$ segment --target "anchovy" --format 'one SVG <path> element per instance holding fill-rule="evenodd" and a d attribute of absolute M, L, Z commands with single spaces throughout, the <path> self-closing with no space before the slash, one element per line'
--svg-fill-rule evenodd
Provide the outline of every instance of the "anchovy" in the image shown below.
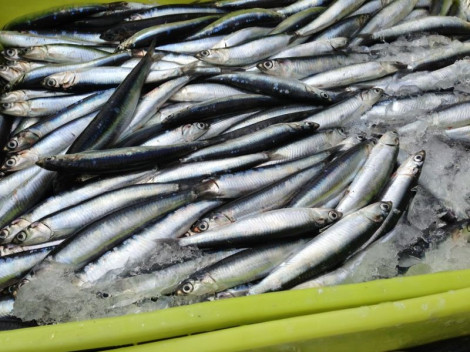
<path fill-rule="evenodd" d="M 303 36 L 311 35 L 317 33 L 322 30 L 337 22 L 344 17 L 350 14 L 360 7 L 366 0 L 340 0 L 335 2 L 326 9 L 321 15 L 311 22 L 297 31 L 297 34 Z"/>
<path fill-rule="evenodd" d="M 53 44 L 90 44 L 92 43 L 82 40 L 64 37 L 53 37 L 37 35 L 29 33 L 25 33 L 13 31 L 3 30 L 0 33 L 0 44 L 6 47 L 27 47 L 44 45 Z"/>
<path fill-rule="evenodd" d="M 277 8 L 283 6 L 288 5 L 294 2 L 296 0 L 274 0 L 276 1 L 270 0 L 221 0 L 214 2 L 214 6 L 226 10 L 236 10 L 241 8 L 245 9 L 250 8 L 259 8 L 257 7 L 273 8 L 271 7 Z"/>
<path fill-rule="evenodd" d="M 153 26 L 146 28 L 134 34 L 119 44 L 117 49 L 121 51 L 126 49 L 143 47 L 144 46 L 148 46 L 152 40 L 156 40 L 159 45 L 168 43 L 176 39 L 183 38 L 203 27 L 215 21 L 220 16 L 211 16 L 199 17 L 199 18 L 174 22 L 166 24 Z"/>
<path fill-rule="evenodd" d="M 272 29 L 268 27 L 269 28 L 261 27 L 251 27 L 247 28 L 244 28 L 224 36 L 224 38 L 217 43 L 212 46 L 212 49 L 217 49 L 230 47 L 247 42 L 251 40 L 260 38 L 265 36 L 269 34 Z"/>
<path fill-rule="evenodd" d="M 126 20 L 130 21 L 143 20 L 141 19 L 153 18 L 171 15 L 176 15 L 192 13 L 203 14 L 217 14 L 224 13 L 224 10 L 212 7 L 177 4 L 167 5 L 155 6 L 148 9 L 145 9 L 129 16 Z"/>
<path fill-rule="evenodd" d="M 348 188 L 345 197 L 341 200 L 336 209 L 346 214 L 359 209 L 367 204 L 381 191 L 391 174 L 396 162 L 399 148 L 399 138 L 396 132 L 388 131 L 379 140 L 377 144 L 372 150 L 367 160 L 364 165 Z"/>
<path fill-rule="evenodd" d="M 13 82 L 20 78 L 23 74 L 23 72 L 8 66 L 2 66 L 4 65 L 0 66 L 0 78 L 8 82 Z"/>
<path fill-rule="evenodd" d="M 279 52 L 283 49 L 295 39 L 294 35 L 286 34 L 277 34 L 252 40 L 248 42 L 237 45 L 231 47 L 203 50 L 195 55 L 199 60 L 217 65 L 228 66 L 242 66 L 252 64 L 275 54 Z"/>
<path fill-rule="evenodd" d="M 204 148 L 189 155 L 182 159 L 183 162 L 194 161 L 198 161 L 216 159 L 230 155 L 234 156 L 243 154 L 260 152 L 271 147 L 275 147 L 289 142 L 290 140 L 313 133 L 318 128 L 317 124 L 307 122 L 303 123 L 284 123 L 276 124 L 250 134 L 237 137 L 215 145 Z"/>
<path fill-rule="evenodd" d="M 101 151 L 89 151 L 75 154 L 57 155 L 39 160 L 36 164 L 48 170 L 60 171 L 68 173 L 81 173 L 88 172 L 93 174 L 114 173 L 121 171 L 129 171 L 143 169 L 150 169 L 161 163 L 167 163 L 176 159 L 206 145 L 207 143 L 197 142 L 166 146 L 148 147 L 132 147 L 109 149 Z"/>
<path fill-rule="evenodd" d="M 318 167 L 316 165 L 288 176 L 274 183 L 245 196 L 236 199 L 214 210 L 203 217 L 194 224 L 187 235 L 192 235 L 221 227 L 236 221 L 245 216 L 263 212 L 284 207 L 293 198 L 293 192 L 302 186 L 319 173 Z M 210 183 L 207 186 L 209 190 L 212 186 Z M 203 191 L 201 188 L 197 191 Z"/>
<path fill-rule="evenodd" d="M 286 16 L 289 16 L 309 8 L 328 5 L 332 1 L 328 0 L 299 0 L 286 7 L 279 9 L 277 11 Z"/>
<path fill-rule="evenodd" d="M 339 37 L 354 38 L 357 34 L 369 20 L 372 16 L 369 14 L 360 14 L 354 16 L 345 18 L 317 34 L 313 36 L 314 40 L 320 40 L 331 39 Z"/>
<path fill-rule="evenodd" d="M 188 142 L 192 142 L 201 139 L 205 134 L 208 130 L 210 126 L 208 123 L 200 122 L 195 122 L 195 123 L 183 125 L 174 129 L 169 130 L 150 138 L 146 141 L 139 145 L 146 146 L 160 146 L 183 143 Z"/>
<path fill-rule="evenodd" d="M 309 157 L 277 164 L 257 167 L 243 171 L 226 173 L 219 176 L 215 176 L 205 180 L 196 188 L 209 192 L 211 196 L 223 199 L 234 199 L 245 195 L 265 187 L 278 181 L 283 178 L 310 167 L 316 166 L 319 172 L 325 166 L 325 162 L 319 162 L 317 157 L 314 155 Z"/>
<path fill-rule="evenodd" d="M 25 275 L 36 265 L 42 261 L 51 251 L 54 247 L 49 247 L 41 249 L 13 255 L 0 258 L 0 290 L 14 284 L 20 280 Z"/>
<path fill-rule="evenodd" d="M 347 55 L 343 53 L 339 54 L 334 53 L 316 56 L 272 59 L 261 62 L 256 67 L 261 71 L 270 75 L 289 78 L 291 77 L 299 79 L 330 70 L 340 68 L 346 66 L 364 62 L 368 62 L 371 58 L 369 54 L 363 54 L 353 53 Z"/>
<path fill-rule="evenodd" d="M 191 191 L 185 191 L 161 198 L 163 197 L 154 197 L 124 208 L 105 216 L 98 221 L 93 223 L 78 231 L 73 237 L 66 241 L 51 253 L 46 260 L 47 265 L 58 263 L 71 265 L 76 271 L 80 269 L 90 262 L 96 259 L 112 247 L 126 239 L 137 229 L 156 218 L 163 215 L 196 199 L 197 195 Z"/>
<path fill-rule="evenodd" d="M 330 129 L 328 130 L 324 130 L 314 134 L 269 151 L 271 161 L 270 161 L 261 165 L 263 166 L 280 163 L 281 161 L 292 160 L 308 156 L 314 154 L 319 162 L 325 160 L 334 155 L 337 149 L 333 148 L 346 138 L 344 131 L 340 129 Z"/>
<path fill-rule="evenodd" d="M 404 64 L 397 62 L 390 62 L 384 61 L 382 62 L 370 62 L 355 64 L 339 68 L 314 75 L 303 80 L 303 82 L 309 85 L 320 88 L 329 88 L 345 86 L 386 76 L 396 72 L 405 67 Z"/>
<path fill-rule="evenodd" d="M 172 95 L 170 99 L 171 101 L 182 102 L 188 101 L 191 102 L 201 102 L 205 100 L 208 100 L 226 97 L 234 95 L 244 94 L 245 92 L 236 88 L 231 87 L 226 85 L 214 83 L 195 83 L 193 84 L 189 84 L 179 89 L 176 93 Z"/>
<path fill-rule="evenodd" d="M 33 99 L 21 102 L 9 103 L 1 103 L 1 112 L 8 115 L 27 117 L 41 117 L 54 114 L 83 99 L 84 99 L 94 93 L 86 93 L 79 95 L 69 95 L 61 97 L 46 97 Z"/>
<path fill-rule="evenodd" d="M 370 237 L 381 224 L 387 216 L 392 206 L 391 202 L 378 202 L 368 206 L 343 218 L 306 244 L 303 249 L 289 257 L 275 269 L 264 279 L 249 290 L 249 295 L 272 291 L 276 291 L 282 288 L 291 287 L 299 283 L 328 270 L 339 264 Z"/>
<path fill-rule="evenodd" d="M 34 222 L 51 214 L 84 201 L 101 194 L 110 191 L 141 181 L 150 172 L 139 172 L 108 178 L 90 183 L 76 189 L 68 190 L 48 198 L 43 201 L 13 221 L 7 226 L 0 230 L 0 238 L 6 242 L 14 238 L 16 234 Z M 38 168 L 34 166 L 24 170 L 26 170 Z"/>
<path fill-rule="evenodd" d="M 23 183 L 16 189 L 10 189 L 10 194 L 7 194 L 5 198 L 0 199 L 0 227 L 2 228 L 34 205 L 40 200 L 41 200 L 48 191 L 51 184 L 54 173 L 46 170 L 41 170 L 32 177 Z"/>
<path fill-rule="evenodd" d="M 215 118 L 210 120 L 209 128 L 203 136 L 202 140 L 208 140 L 214 137 L 220 136 L 222 134 L 226 131 L 230 129 L 238 123 L 245 120 L 249 118 L 254 114 L 260 111 L 258 110 L 253 110 L 248 112 L 240 114 L 236 114 L 227 116 L 224 116 L 220 118 Z"/>
<path fill-rule="evenodd" d="M 290 202 L 288 207 L 314 207 L 324 203 L 343 191 L 361 169 L 370 153 L 371 146 L 371 142 L 362 142 L 341 154 L 322 169 L 316 177 L 312 179 L 301 188 L 297 189 Z"/>
<path fill-rule="evenodd" d="M 19 188 L 21 184 L 27 181 L 31 178 L 42 169 L 37 166 L 32 166 L 30 167 L 19 171 L 0 178 L 0 199 L 4 198 L 11 193 L 12 190 Z M 1 239 L 1 234 L 0 237 Z"/>
<path fill-rule="evenodd" d="M 219 35 L 220 36 L 206 37 L 200 39 L 188 40 L 183 42 L 173 43 L 163 45 L 156 47 L 156 50 L 168 51 L 176 53 L 181 53 L 191 55 L 193 55 L 203 50 L 212 48 L 223 40 L 225 36 Z"/>
<path fill-rule="evenodd" d="M 222 160 L 217 160 L 187 163 L 166 168 L 161 171 L 157 171 L 151 179 L 152 182 L 161 183 L 173 182 L 191 179 L 201 177 L 206 177 L 223 172 L 232 171 L 237 171 L 255 166 L 269 159 L 267 153 L 258 153 L 239 156 L 227 157 Z"/>
<path fill-rule="evenodd" d="M 178 243 L 182 246 L 194 245 L 200 248 L 244 247 L 265 242 L 270 240 L 294 238 L 301 235 L 315 236 L 320 229 L 340 219 L 343 214 L 332 209 L 312 208 L 287 208 L 285 209 L 277 209 L 246 216 L 228 225 L 188 237 L 181 238 Z"/>
<path fill-rule="evenodd" d="M 114 26 L 110 28 L 106 28 L 101 35 L 100 38 L 108 41 L 122 41 L 142 30 L 151 26 L 162 25 L 184 20 L 190 20 L 207 15 L 207 13 L 201 12 L 184 13 L 176 14 L 170 14 L 151 18 L 139 19 L 128 21 L 119 22 Z"/>
<path fill-rule="evenodd" d="M 92 283 L 103 279 L 104 276 L 112 270 L 115 274 L 118 270 L 122 273 L 128 272 L 133 263 L 144 262 L 146 258 L 150 256 L 154 249 L 151 243 L 162 239 L 173 238 L 177 238 L 185 233 L 196 220 L 206 212 L 221 204 L 221 202 L 216 200 L 202 201 L 186 205 L 169 213 L 144 229 L 136 232 L 128 239 L 121 244 L 104 254 L 95 261 L 87 264 L 77 276 L 83 282 Z"/>
<path fill-rule="evenodd" d="M 77 63 L 94 60 L 109 55 L 109 53 L 92 47 L 87 47 L 76 45 L 56 44 L 54 45 L 48 45 L 31 47 L 24 50 L 24 52 L 20 55 L 24 58 L 32 60 L 44 61 L 54 63 Z"/>
<path fill-rule="evenodd" d="M 294 113 L 311 110 L 315 108 L 313 105 L 296 104 L 286 105 L 260 111 L 251 115 L 247 118 L 228 129 L 227 132 L 229 132 L 243 128 L 265 120 L 273 118 L 282 115 Z"/>
<path fill-rule="evenodd" d="M 294 31 L 305 25 L 320 15 L 325 9 L 324 7 L 315 7 L 306 9 L 290 16 L 277 25 L 270 33 L 271 34 L 286 33 Z"/>
<path fill-rule="evenodd" d="M 4 29 L 17 30 L 24 30 L 33 29 L 50 28 L 51 25 L 56 26 L 69 23 L 109 9 L 118 8 L 123 4 L 121 3 L 113 3 L 109 4 L 100 4 L 71 7 L 63 7 L 55 9 L 46 13 L 42 13 L 31 16 L 16 19 L 5 26 Z"/>
<path fill-rule="evenodd" d="M 0 166 L 0 171 L 9 172 L 20 170 L 33 165 L 41 158 L 51 155 L 59 154 L 65 150 L 77 137 L 95 117 L 95 113 L 90 114 L 72 121 L 62 126 L 36 142 L 33 146 L 15 153 L 8 156 L 7 160 Z"/>
<path fill-rule="evenodd" d="M 141 91 L 149 71 L 152 59 L 152 52 L 154 49 L 154 42 L 148 50 L 147 54 L 116 89 L 108 100 L 102 107 L 100 111 L 87 127 L 80 134 L 71 145 L 67 152 L 69 154 L 80 152 L 90 149 L 104 149 L 114 143 L 132 119 L 136 109 Z"/>
<path fill-rule="evenodd" d="M 366 41 L 371 40 L 375 41 L 378 40 L 384 40 L 386 41 L 394 39 L 402 35 L 420 32 L 435 32 L 440 34 L 461 35 L 468 35 L 470 32 L 470 25 L 468 22 L 456 17 L 438 16 L 430 16 L 399 24 L 389 28 L 377 31 L 369 35 L 364 37 Z"/>
<path fill-rule="evenodd" d="M 451 128 L 463 127 L 470 124 L 470 114 L 469 110 L 470 102 L 468 101 L 462 102 L 442 107 L 436 111 L 432 112 L 427 116 L 423 119 L 426 121 L 432 126 L 436 128 L 442 129 Z"/>
<path fill-rule="evenodd" d="M 198 39 L 211 36 L 223 34 L 227 34 L 240 29 L 252 26 L 263 25 L 261 26 L 268 27 L 280 23 L 284 17 L 280 14 L 274 11 L 266 9 L 256 8 L 258 9 L 240 10 L 231 12 L 227 14 L 188 37 L 188 40 Z"/>
<path fill-rule="evenodd" d="M 164 269 L 147 274 L 143 274 L 124 278 L 104 286 L 103 290 L 111 296 L 112 307 L 120 307 L 128 305 L 148 297 L 157 296 L 173 293 L 177 288 L 179 283 L 190 275 L 195 271 L 219 261 L 226 257 L 240 251 L 238 250 L 231 250 L 227 251 L 219 251 L 212 253 L 207 253 L 200 257 L 180 263 L 172 265 Z"/>
<path fill-rule="evenodd" d="M 93 67 L 99 67 L 119 63 L 127 59 L 132 55 L 128 52 L 122 52 L 115 54 L 111 54 L 101 58 L 82 63 L 70 64 L 52 64 L 37 68 L 25 73 L 10 85 L 15 86 L 34 86 L 40 83 L 46 77 L 66 71 L 83 69 Z M 52 86 L 48 86 L 50 89 Z"/>
<path fill-rule="evenodd" d="M 132 119 L 126 127 L 122 135 L 118 140 L 119 141 L 123 139 L 128 134 L 139 129 L 155 114 L 164 103 L 193 78 L 186 76 L 181 76 L 183 77 L 176 78 L 160 85 L 146 94 L 142 96 L 137 106 Z"/>
<path fill-rule="evenodd" d="M 392 2 L 386 6 L 373 16 L 361 30 L 358 34 L 359 38 L 355 38 L 351 41 L 350 46 L 359 46 L 362 42 L 361 35 L 365 35 L 374 33 L 378 30 L 388 28 L 395 25 L 407 16 L 412 11 L 416 4 L 417 4 L 418 0 L 398 0 Z"/>
<path fill-rule="evenodd" d="M 0 103 L 12 103 L 30 100 L 32 99 L 50 97 L 66 96 L 72 94 L 67 92 L 54 92 L 46 90 L 15 90 L 17 91 L 12 91 L 4 93 L 0 97 Z"/>
<path fill-rule="evenodd" d="M 199 296 L 219 292 L 235 286 L 263 278 L 274 268 L 278 265 L 290 255 L 301 248 L 306 243 L 306 239 L 282 243 L 270 244 L 244 250 L 225 258 L 218 262 L 197 271 L 180 283 L 176 291 L 177 295 L 194 295 Z"/>
<path fill-rule="evenodd" d="M 91 95 L 73 104 L 51 116 L 43 118 L 36 123 L 24 129 L 9 140 L 6 146 L 9 152 L 17 152 L 28 148 L 46 135 L 66 124 L 83 116 L 94 113 L 97 110 L 106 102 L 113 93 L 114 89 L 99 92 Z"/>
<path fill-rule="evenodd" d="M 132 185 L 109 191 L 71 206 L 63 210 L 59 210 L 54 213 L 47 215 L 32 223 L 16 235 L 14 239 L 15 244 L 29 245 L 47 242 L 51 240 L 63 239 L 68 237 L 81 228 L 98 220 L 107 215 L 120 209 L 154 199 L 156 197 L 162 197 L 171 193 L 179 190 L 179 185 L 173 184 L 164 185 L 154 184 L 144 184 L 140 185 Z"/>
<path fill-rule="evenodd" d="M 448 65 L 454 63 L 456 59 L 462 58 L 470 54 L 470 43 L 461 43 L 461 44 L 452 46 L 451 48 L 444 50 L 440 48 L 436 49 L 432 49 L 428 52 L 426 56 L 410 63 L 407 68 L 412 71 L 418 71 L 429 69 L 437 69 Z"/>
<path fill-rule="evenodd" d="M 212 82 L 218 82 L 234 86 L 243 89 L 280 98 L 288 99 L 312 103 L 325 104 L 330 104 L 335 97 L 331 97 L 329 93 L 311 86 L 295 79 L 289 79 L 281 77 L 269 76 L 246 72 L 244 73 L 223 74 L 208 79 Z"/>
<path fill-rule="evenodd" d="M 346 121 L 356 120 L 373 106 L 381 97 L 384 91 L 378 88 L 374 88 L 369 90 L 361 92 L 348 99 L 346 99 L 332 106 L 326 108 L 321 111 L 306 118 L 302 121 L 314 122 L 319 124 L 321 129 L 336 127 L 344 125 Z"/>

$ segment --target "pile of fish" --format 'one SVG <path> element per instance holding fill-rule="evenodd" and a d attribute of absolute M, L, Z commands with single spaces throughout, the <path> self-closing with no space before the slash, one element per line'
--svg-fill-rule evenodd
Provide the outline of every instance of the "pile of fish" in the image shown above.
<path fill-rule="evenodd" d="M 200 301 L 343 283 L 364 264 L 366 256 L 381 248 L 379 261 L 373 262 L 370 279 L 403 274 L 444 243 L 458 243 L 468 256 L 470 193 L 470 59 L 470 11 L 463 3 L 422 0 L 222 0 L 188 5 L 149 5 L 120 2 L 59 9 L 11 21 L 0 33 L 2 51 L 0 111 L 0 291 L 0 317 L 15 316 L 23 320 L 49 323 L 142 311 Z M 387 262 L 387 274 L 372 271 Z"/>

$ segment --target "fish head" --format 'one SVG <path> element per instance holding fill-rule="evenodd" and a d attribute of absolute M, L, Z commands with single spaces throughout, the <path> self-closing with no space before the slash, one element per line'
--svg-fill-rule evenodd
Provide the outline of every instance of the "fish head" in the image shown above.
<path fill-rule="evenodd" d="M 325 208 L 315 208 L 310 210 L 312 211 L 314 216 L 314 220 L 318 227 L 323 227 L 328 225 L 339 220 L 343 216 L 342 212 L 333 209 Z"/>
<path fill-rule="evenodd" d="M 0 77 L 8 81 L 8 82 L 16 80 L 20 77 L 23 73 L 17 70 L 7 66 L 2 66 L 4 65 L 0 66 Z"/>
<path fill-rule="evenodd" d="M 10 115 L 19 116 L 27 116 L 30 111 L 30 106 L 28 101 L 22 101 L 24 102 L 6 103 L 2 103 L 1 106 L 1 111 L 6 114 Z"/>
<path fill-rule="evenodd" d="M 395 131 L 388 131 L 382 135 L 378 142 L 380 144 L 391 146 L 398 146 L 399 144 L 399 136 L 397 132 Z"/>
<path fill-rule="evenodd" d="M 185 141 L 188 142 L 194 141 L 198 139 L 205 134 L 208 130 L 210 126 L 210 124 L 203 122 L 196 122 L 191 124 L 187 124 L 181 127 L 182 136 Z"/>
<path fill-rule="evenodd" d="M 195 56 L 196 58 L 202 61 L 218 64 L 216 63 L 223 63 L 227 61 L 229 59 L 227 51 L 223 49 L 208 49 L 198 52 Z"/>
<path fill-rule="evenodd" d="M 281 65 L 280 65 L 278 60 L 272 59 L 274 60 L 265 60 L 261 62 L 256 65 L 259 70 L 266 73 L 276 74 L 280 69 L 281 71 Z"/>
<path fill-rule="evenodd" d="M 381 201 L 372 204 L 363 208 L 359 210 L 363 215 L 369 219 L 374 222 L 379 223 L 383 222 L 384 220 L 392 210 L 393 204 L 391 201 Z"/>
<path fill-rule="evenodd" d="M 20 170 L 33 165 L 39 160 L 39 155 L 31 149 L 27 149 L 18 152 L 13 156 L 17 157 L 15 159 L 15 164 L 11 167 L 10 167 L 9 171 L 15 171 Z"/>
<path fill-rule="evenodd" d="M 415 176 L 419 175 L 424 164 L 426 156 L 426 151 L 422 150 L 410 156 L 403 162 L 395 173 L 396 174 L 404 175 Z"/>
<path fill-rule="evenodd" d="M 369 103 L 369 105 L 372 105 L 379 101 L 382 96 L 383 96 L 384 92 L 382 89 L 378 88 L 374 88 L 367 90 L 363 91 L 358 95 L 361 100 Z"/>
<path fill-rule="evenodd" d="M 44 224 L 40 222 L 32 222 L 28 227 L 17 233 L 12 242 L 16 244 L 26 245 L 30 245 L 42 243 L 46 242 L 50 240 L 53 234 L 52 230 Z"/>
<path fill-rule="evenodd" d="M 76 76 L 73 71 L 65 71 L 59 73 L 53 74 L 45 78 L 44 79 L 41 84 L 46 88 L 51 89 L 61 88 L 66 89 L 71 87 L 75 84 Z"/>
<path fill-rule="evenodd" d="M 25 49 L 22 55 L 22 57 L 29 59 L 36 60 L 43 60 L 47 57 L 48 53 L 47 46 L 36 46 L 34 47 L 30 47 Z"/>
<path fill-rule="evenodd" d="M 322 100 L 326 102 L 331 102 L 333 101 L 333 97 L 330 94 L 330 93 L 312 86 L 305 84 L 306 88 L 307 91 L 311 93 L 315 94 Z"/>
<path fill-rule="evenodd" d="M 2 55 L 8 60 L 16 60 L 20 59 L 20 55 L 22 52 L 22 50 L 17 48 L 9 48 L 2 51 Z"/>
<path fill-rule="evenodd" d="M 184 295 L 188 295 L 199 296 L 204 295 L 210 293 L 214 293 L 217 288 L 216 282 L 210 275 L 206 274 L 207 275 L 200 275 L 182 281 L 176 290 L 176 294 L 181 296 Z"/>
<path fill-rule="evenodd" d="M 18 218 L 13 221 L 2 229 L 0 231 L 0 242 L 3 243 L 7 243 L 11 242 L 16 235 L 17 234 L 23 229 L 30 225 L 30 222 L 27 220 L 22 218 Z"/>
<path fill-rule="evenodd" d="M 1 103 L 11 103 L 27 100 L 24 98 L 26 98 L 24 93 L 22 90 L 18 90 L 16 91 L 8 92 L 1 95 L 0 100 Z"/>
<path fill-rule="evenodd" d="M 28 148 L 36 142 L 39 138 L 37 135 L 29 131 L 23 131 L 9 140 L 4 149 L 4 151 L 9 152 L 16 152 Z"/>

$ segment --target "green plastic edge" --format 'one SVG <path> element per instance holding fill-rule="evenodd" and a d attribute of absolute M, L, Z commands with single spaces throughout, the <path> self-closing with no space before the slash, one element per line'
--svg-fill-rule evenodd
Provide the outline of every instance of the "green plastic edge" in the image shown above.
<path fill-rule="evenodd" d="M 332 352 L 349 351 L 386 351 L 409 347 L 442 339 L 470 334 L 470 288 L 394 302 L 385 303 L 285 319 L 272 321 L 168 340 L 115 350 L 117 352 L 138 352 L 157 351 L 174 352 L 185 351 L 224 352 L 247 351 L 324 351 Z"/>
<path fill-rule="evenodd" d="M 15 330 L 0 333 L 0 351 L 44 351 L 48 352 L 78 350 L 116 346 L 122 346 L 226 328 L 324 312 L 339 310 L 430 295 L 470 287 L 470 269 L 466 270 L 446 272 L 410 277 L 403 277 L 374 281 L 363 283 L 313 289 L 287 291 L 211 302 L 207 302 L 152 312 L 125 316 Z M 468 300 L 453 303 L 465 307 Z"/>

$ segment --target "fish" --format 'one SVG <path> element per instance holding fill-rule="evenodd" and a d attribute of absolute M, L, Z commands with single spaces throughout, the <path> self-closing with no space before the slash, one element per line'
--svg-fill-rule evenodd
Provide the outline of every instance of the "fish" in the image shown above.
<path fill-rule="evenodd" d="M 340 263 L 352 252 L 369 238 L 381 224 L 389 213 L 392 205 L 392 202 L 377 202 L 350 214 L 344 217 L 307 243 L 302 249 L 289 257 L 260 282 L 249 289 L 248 295 L 257 294 L 272 291 L 276 291 L 282 288 L 292 287 L 299 283 L 322 273 Z M 337 241 L 338 235 L 342 241 Z"/>
<path fill-rule="evenodd" d="M 288 239 L 297 237 L 301 235 L 315 236 L 320 229 L 340 219 L 343 213 L 331 209 L 315 208 L 286 208 L 272 210 L 261 213 L 246 216 L 230 224 L 223 227 L 180 239 L 179 246 L 188 246 L 192 245 L 202 248 L 219 248 L 228 247 L 243 248 L 251 245 L 264 243 L 278 239 Z"/>

